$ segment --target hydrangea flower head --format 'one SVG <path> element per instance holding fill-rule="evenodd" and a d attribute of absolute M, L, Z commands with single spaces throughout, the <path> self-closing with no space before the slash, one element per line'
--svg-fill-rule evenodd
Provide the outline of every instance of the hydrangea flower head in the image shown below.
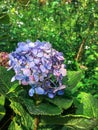
<path fill-rule="evenodd" d="M 65 92 L 63 91 L 66 85 L 62 85 L 62 80 L 65 75 L 66 77 L 66 71 L 64 63 L 64 58 L 62 53 L 57 51 L 56 50 L 52 48 L 51 44 L 47 42 L 41 42 L 37 40 L 36 42 L 32 42 L 28 40 L 29 41 L 24 42 L 20 42 L 19 41 L 18 46 L 15 51 L 9 54 L 9 66 L 10 66 L 9 70 L 12 69 L 14 69 L 15 73 L 15 75 L 16 76 L 12 77 L 11 82 L 16 81 L 14 80 L 19 80 L 19 83 L 23 85 L 30 85 L 31 87 L 31 89 L 29 91 L 29 95 L 32 96 L 36 93 L 36 94 L 41 95 L 46 95 L 46 94 L 51 98 L 53 98 L 56 94 L 61 95 Z M 55 79 L 55 83 L 53 82 L 53 78 Z"/>

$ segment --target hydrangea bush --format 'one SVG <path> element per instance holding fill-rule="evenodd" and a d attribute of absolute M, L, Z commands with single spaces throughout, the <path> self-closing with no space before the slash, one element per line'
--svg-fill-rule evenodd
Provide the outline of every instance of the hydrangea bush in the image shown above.
<path fill-rule="evenodd" d="M 78 83 L 83 75 L 81 71 L 71 72 L 67 71 L 68 81 L 68 87 L 66 88 L 66 71 L 63 54 L 52 48 L 51 44 L 47 42 L 42 42 L 38 41 L 34 42 L 28 40 L 25 42 L 19 42 L 16 50 L 8 55 L 8 53 L 1 53 L 1 64 L 0 71 L 0 102 L 3 102 L 0 105 L 0 117 L 2 126 L 0 128 L 2 130 L 8 127 L 8 130 L 14 130 L 19 129 L 24 130 L 24 129 L 28 130 L 32 129 L 33 130 L 44 130 L 49 128 L 49 130 L 54 130 L 61 129 L 59 130 L 72 129 L 76 129 L 81 130 L 81 128 L 84 130 L 90 130 L 96 127 L 98 123 L 96 116 L 92 117 L 87 113 L 95 113 L 97 115 L 98 112 L 96 108 L 98 108 L 98 104 L 93 105 L 96 101 L 93 96 L 85 93 L 80 93 L 79 98 L 84 97 L 80 101 L 80 103 L 83 99 L 83 110 L 84 114 L 80 115 L 81 109 L 80 111 L 81 106 L 78 107 L 77 103 L 75 104 L 77 98 L 72 98 L 72 92 L 74 95 L 75 87 Z M 9 61 L 9 67 L 4 65 Z M 9 119 L 5 121 L 5 118 L 9 114 L 9 117 L 6 118 Z M 5 102 L 9 103 L 5 108 L 6 103 Z M 85 104 L 88 107 L 84 108 Z M 9 123 L 6 127 L 6 122 Z M 24 84 L 27 86 L 23 88 Z M 28 91 L 29 96 L 26 95 Z M 6 109 L 8 111 L 5 115 Z M 58 96 L 62 94 L 64 96 Z M 11 71 L 6 71 L 11 69 Z M 92 110 L 94 107 L 94 112 Z M 91 105 L 89 106 L 89 104 L 93 104 Z M 9 111 L 11 112 L 10 115 Z"/>
<path fill-rule="evenodd" d="M 19 80 L 19 83 L 23 85 L 30 85 L 31 87 L 30 91 L 29 89 L 29 94 L 31 97 L 35 94 L 42 95 L 48 95 L 49 98 L 53 98 L 56 94 L 59 95 L 65 94 L 64 93 L 64 89 L 66 86 L 62 84 L 62 80 L 65 75 L 66 77 L 66 71 L 65 67 L 63 54 L 52 48 L 51 44 L 47 42 L 42 42 L 38 40 L 36 42 L 32 42 L 28 40 L 25 42 L 20 42 L 19 41 L 18 46 L 15 51 L 9 54 L 9 66 L 10 66 L 9 70 L 13 68 L 15 72 L 15 76 L 12 77 L 11 82 L 16 81 L 14 80 Z"/>

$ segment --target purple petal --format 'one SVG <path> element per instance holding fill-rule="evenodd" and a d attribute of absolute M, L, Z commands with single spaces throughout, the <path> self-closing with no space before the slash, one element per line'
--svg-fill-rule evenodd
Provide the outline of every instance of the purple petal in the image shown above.
<path fill-rule="evenodd" d="M 42 72 L 45 72 L 46 70 L 46 68 L 42 65 L 40 65 L 40 68 Z"/>
<path fill-rule="evenodd" d="M 22 69 L 24 75 L 29 76 L 31 75 L 31 73 L 30 69 Z"/>
<path fill-rule="evenodd" d="M 47 43 L 43 46 L 45 46 L 45 49 L 50 49 L 51 48 L 51 44 L 49 43 Z"/>
<path fill-rule="evenodd" d="M 34 77 L 35 81 L 38 82 L 39 81 L 39 77 L 35 72 Z"/>
<path fill-rule="evenodd" d="M 35 66 L 35 64 L 32 60 L 32 62 L 28 62 L 29 67 L 31 68 Z"/>
<path fill-rule="evenodd" d="M 43 56 L 43 52 L 39 52 L 37 55 L 37 57 L 42 57 Z"/>
<path fill-rule="evenodd" d="M 32 51 L 34 55 L 37 55 L 37 49 L 33 49 L 33 51 Z"/>
<path fill-rule="evenodd" d="M 40 62 L 40 59 L 34 59 L 34 63 L 37 64 Z"/>

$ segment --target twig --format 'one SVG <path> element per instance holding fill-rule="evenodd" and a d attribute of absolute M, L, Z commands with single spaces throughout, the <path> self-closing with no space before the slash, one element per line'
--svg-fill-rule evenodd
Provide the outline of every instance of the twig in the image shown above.
<path fill-rule="evenodd" d="M 88 37 L 84 38 L 80 46 L 77 54 L 75 60 L 78 62 L 80 60 L 82 53 L 83 52 L 85 43 L 86 43 L 87 38 Z"/>

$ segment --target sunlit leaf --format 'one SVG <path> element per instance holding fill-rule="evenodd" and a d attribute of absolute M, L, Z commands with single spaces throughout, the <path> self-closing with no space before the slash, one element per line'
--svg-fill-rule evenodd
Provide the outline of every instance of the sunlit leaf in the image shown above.
<path fill-rule="evenodd" d="M 2 95 L 0 95 L 0 120 L 4 117 L 5 113 L 4 102 L 5 104 L 5 97 Z"/>
<path fill-rule="evenodd" d="M 68 85 L 72 88 L 76 87 L 76 86 L 79 82 L 81 79 L 83 75 L 82 71 L 68 71 Z"/>
<path fill-rule="evenodd" d="M 81 114 L 91 117 L 96 117 L 98 120 L 98 100 L 95 98 L 90 94 L 83 92 L 81 92 L 78 96 L 77 98 L 80 104 L 78 104 L 77 114 Z"/>
<path fill-rule="evenodd" d="M 97 120 L 93 118 L 87 117 L 80 115 L 65 115 L 67 116 L 62 117 L 64 116 L 58 117 L 60 116 L 56 116 L 50 117 L 46 116 L 42 118 L 42 122 L 39 124 L 42 125 L 50 124 L 55 125 L 65 125 L 67 127 L 72 129 L 73 130 L 90 130 L 96 127 L 98 122 L 98 120 Z"/>

